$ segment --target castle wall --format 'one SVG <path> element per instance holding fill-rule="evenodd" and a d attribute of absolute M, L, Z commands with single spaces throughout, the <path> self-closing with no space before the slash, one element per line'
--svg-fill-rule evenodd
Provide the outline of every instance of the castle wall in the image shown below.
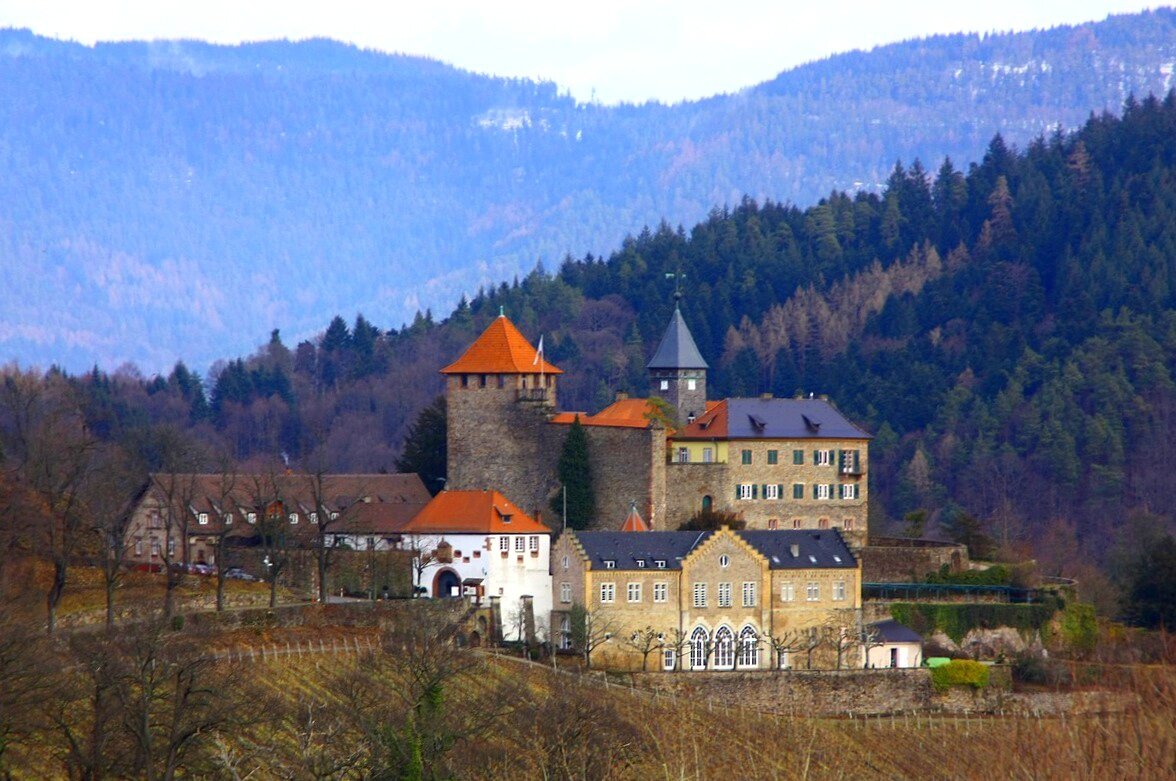
<path fill-rule="evenodd" d="M 664 465 L 666 485 L 665 497 L 666 505 L 664 529 L 674 530 L 701 509 L 703 496 L 712 496 L 714 509 L 727 509 L 730 504 L 725 495 L 726 487 L 730 482 L 728 475 L 728 465 L 724 463 L 670 463 Z"/>
<path fill-rule="evenodd" d="M 594 426 L 584 428 L 588 437 L 596 506 L 596 517 L 590 528 L 600 530 L 617 530 L 627 516 L 633 501 L 645 521 L 656 531 L 671 528 L 664 525 L 665 498 L 664 430 Z M 567 426 L 551 426 L 566 430 Z"/>

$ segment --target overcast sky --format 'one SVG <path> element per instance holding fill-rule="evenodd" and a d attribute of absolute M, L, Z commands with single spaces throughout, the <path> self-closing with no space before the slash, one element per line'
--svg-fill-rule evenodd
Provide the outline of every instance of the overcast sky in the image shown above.
<path fill-rule="evenodd" d="M 1102 19 L 1109 14 L 1136 12 L 1158 4 L 1128 0 L 987 0 L 983 2 L 925 0 L 790 2 L 783 0 L 578 0 L 426 0 L 422 1 L 283 0 L 0 0 L 0 26 L 27 27 L 39 34 L 86 43 L 111 40 L 193 38 L 225 43 L 286 38 L 328 37 L 379 50 L 429 56 L 477 72 L 553 80 L 579 99 L 605 102 L 656 100 L 671 102 L 733 91 L 771 78 L 782 70 L 836 53 L 938 33 L 1022 30 Z"/>

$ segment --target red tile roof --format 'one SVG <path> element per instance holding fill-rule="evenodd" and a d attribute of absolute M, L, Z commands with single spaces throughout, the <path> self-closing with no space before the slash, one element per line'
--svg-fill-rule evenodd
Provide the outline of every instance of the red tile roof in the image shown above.
<path fill-rule="evenodd" d="M 537 351 L 505 315 L 499 315 L 457 360 L 441 370 L 442 374 L 536 374 L 542 372 L 548 374 L 563 374 L 562 370 L 547 362 L 542 356 L 537 359 Z"/>
<path fill-rule="evenodd" d="M 403 529 L 404 533 L 430 534 L 461 533 L 536 534 L 551 534 L 551 529 L 527 515 L 516 505 L 496 490 L 454 490 L 440 492 Z"/>
<path fill-rule="evenodd" d="M 621 532 L 648 532 L 652 530 L 642 518 L 634 505 L 621 528 Z"/>
<path fill-rule="evenodd" d="M 650 417 L 656 410 L 647 399 L 620 399 L 594 415 L 572 412 L 561 412 L 554 416 L 550 422 L 560 424 L 571 424 L 577 414 L 580 418 L 581 424 L 587 426 L 619 427 L 628 428 L 648 428 L 650 424 Z"/>
<path fill-rule="evenodd" d="M 704 413 L 675 433 L 675 439 L 703 439 L 726 438 L 728 434 L 728 407 L 726 399 L 716 402 L 707 402 L 707 409 Z"/>

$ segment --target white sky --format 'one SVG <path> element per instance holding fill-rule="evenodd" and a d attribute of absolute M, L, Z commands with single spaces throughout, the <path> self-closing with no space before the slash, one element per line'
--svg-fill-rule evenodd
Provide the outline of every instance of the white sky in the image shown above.
<path fill-rule="evenodd" d="M 585 0 L 444 0 L 363 2 L 353 0 L 0 0 L 0 27 L 28 27 L 38 34 L 86 43 L 111 40 L 193 38 L 225 43 L 286 38 L 330 37 L 367 48 L 429 56 L 475 72 L 553 80 L 582 101 L 594 97 L 604 103 L 653 99 L 669 102 L 734 91 L 768 79 L 793 66 L 836 53 L 938 33 L 1021 30 L 1103 19 L 1107 14 L 1136 12 L 1158 3 L 1127 0 L 924 0 L 792 2 L 785 0 Z"/>

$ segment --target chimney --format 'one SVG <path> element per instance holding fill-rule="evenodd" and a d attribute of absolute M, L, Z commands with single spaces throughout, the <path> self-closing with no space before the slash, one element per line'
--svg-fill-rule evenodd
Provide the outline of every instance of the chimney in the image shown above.
<path fill-rule="evenodd" d="M 795 558 L 799 557 L 799 545 L 794 543 L 790 546 L 790 550 L 791 556 Z"/>

